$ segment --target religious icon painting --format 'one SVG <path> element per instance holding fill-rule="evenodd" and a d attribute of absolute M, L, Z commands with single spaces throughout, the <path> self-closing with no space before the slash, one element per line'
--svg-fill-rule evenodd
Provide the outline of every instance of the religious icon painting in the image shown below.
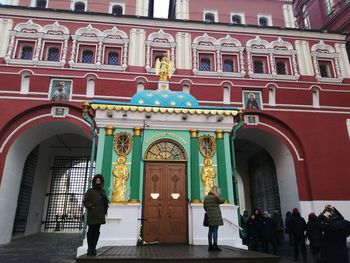
<path fill-rule="evenodd" d="M 254 110 L 258 110 L 262 109 L 262 101 L 261 92 L 259 91 L 243 91 L 242 98 L 243 96 L 243 104 L 245 109 Z"/>
<path fill-rule="evenodd" d="M 72 89 L 72 82 L 71 80 L 61 79 L 51 79 L 51 81 L 49 91 L 49 99 L 53 101 L 68 101 L 71 99 Z"/>

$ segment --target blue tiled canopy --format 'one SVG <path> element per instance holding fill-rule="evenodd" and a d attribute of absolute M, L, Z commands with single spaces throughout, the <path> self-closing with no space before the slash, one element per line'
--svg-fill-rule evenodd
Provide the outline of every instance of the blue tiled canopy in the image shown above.
<path fill-rule="evenodd" d="M 195 107 L 199 107 L 198 101 L 191 95 L 184 92 L 173 92 L 169 90 L 144 90 L 135 94 L 131 99 L 130 104 L 135 105 L 153 106 L 168 107 L 183 107 L 188 108 Z"/>

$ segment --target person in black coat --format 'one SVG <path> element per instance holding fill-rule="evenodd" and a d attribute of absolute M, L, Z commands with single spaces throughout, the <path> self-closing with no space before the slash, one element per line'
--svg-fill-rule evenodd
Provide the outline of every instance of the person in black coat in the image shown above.
<path fill-rule="evenodd" d="M 108 200 L 105 192 L 103 188 L 104 180 L 103 176 L 101 174 L 97 174 L 93 177 L 92 184 L 92 188 L 88 189 L 84 196 L 83 203 L 87 210 L 87 223 L 88 227 L 87 238 L 88 247 L 87 256 L 96 256 L 96 247 L 99 237 L 101 224 L 105 224 L 106 222 L 105 218 L 107 213 L 109 200 Z"/>
<path fill-rule="evenodd" d="M 315 213 L 314 214 L 313 212 L 309 214 L 306 229 L 308 239 L 310 243 L 310 249 L 315 263 L 319 263 L 320 261 L 320 256 L 321 242 L 323 237 L 322 234 L 320 223 Z"/>
<path fill-rule="evenodd" d="M 285 216 L 285 233 L 288 234 L 289 240 L 289 245 L 292 246 L 293 246 L 293 239 L 290 229 L 290 220 L 292 213 L 289 211 L 288 210 Z"/>
<path fill-rule="evenodd" d="M 301 249 L 303 260 L 303 262 L 306 262 L 306 256 L 307 258 L 305 242 L 306 233 L 306 222 L 304 218 L 300 216 L 299 210 L 296 208 L 294 208 L 290 220 L 289 225 L 291 233 L 292 233 L 294 245 L 294 260 L 298 262 L 299 254 L 299 246 Z"/>
<path fill-rule="evenodd" d="M 253 212 L 250 217 L 246 223 L 246 227 L 247 241 L 248 249 L 254 251 L 258 251 L 258 241 L 260 229 L 259 223 L 257 219 L 256 220 L 256 216 Z"/>
<path fill-rule="evenodd" d="M 262 242 L 263 252 L 268 253 L 269 242 L 270 243 L 271 243 L 273 250 L 273 252 L 276 256 L 278 251 L 277 238 L 277 225 L 275 221 L 269 217 L 268 211 L 264 211 L 262 215 L 261 226 L 261 234 Z"/>
<path fill-rule="evenodd" d="M 329 205 L 327 205 L 325 209 L 319 218 L 321 222 L 321 229 L 323 232 L 323 237 L 321 247 L 321 255 L 322 263 L 349 263 L 349 258 L 347 246 L 347 238 L 350 234 L 350 222 L 344 219 L 344 218 L 337 209 Z"/>

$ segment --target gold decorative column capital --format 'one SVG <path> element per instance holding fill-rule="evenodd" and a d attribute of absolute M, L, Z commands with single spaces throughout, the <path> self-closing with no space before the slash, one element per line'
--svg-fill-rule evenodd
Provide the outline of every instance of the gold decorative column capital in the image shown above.
<path fill-rule="evenodd" d="M 87 101 L 85 101 L 82 106 L 83 110 L 83 112 L 88 112 L 91 107 L 90 103 Z"/>
<path fill-rule="evenodd" d="M 142 132 L 142 128 L 138 127 L 137 127 L 133 128 L 133 130 L 134 134 L 132 135 L 137 136 L 141 136 Z"/>
<path fill-rule="evenodd" d="M 216 139 L 223 139 L 223 137 L 224 131 L 222 130 L 218 130 L 214 133 L 216 133 Z"/>
<path fill-rule="evenodd" d="M 197 129 L 193 129 L 189 131 L 190 133 L 190 137 L 192 138 L 196 138 L 198 135 L 198 130 Z"/>
<path fill-rule="evenodd" d="M 105 129 L 105 135 L 112 136 L 115 129 L 113 126 L 106 126 Z"/>

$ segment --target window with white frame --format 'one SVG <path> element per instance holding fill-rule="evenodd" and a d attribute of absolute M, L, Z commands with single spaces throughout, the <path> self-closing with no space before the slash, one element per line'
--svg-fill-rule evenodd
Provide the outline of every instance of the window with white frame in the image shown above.
<path fill-rule="evenodd" d="M 59 55 L 60 51 L 58 47 L 49 47 L 47 53 L 46 60 L 51 61 L 59 61 Z"/>
<path fill-rule="evenodd" d="M 231 18 L 231 23 L 234 24 L 242 24 L 242 17 L 239 15 L 232 15 Z"/>
<path fill-rule="evenodd" d="M 211 23 L 218 22 L 218 12 L 216 11 L 212 11 L 206 10 L 205 12 L 204 10 L 203 17 L 203 21 L 208 22 L 206 23 Z"/>
<path fill-rule="evenodd" d="M 269 105 L 272 106 L 276 106 L 276 87 L 275 87 L 271 85 L 268 87 L 269 95 Z"/>
<path fill-rule="evenodd" d="M 202 71 L 212 71 L 213 69 L 213 62 L 212 64 L 213 58 L 213 54 L 203 54 L 201 55 L 200 56 L 200 65 L 199 70 Z"/>
<path fill-rule="evenodd" d="M 272 26 L 272 16 L 270 15 L 258 15 L 258 25 L 262 27 Z"/>
<path fill-rule="evenodd" d="M 261 74 L 267 73 L 267 58 L 265 57 L 253 57 L 254 73 Z"/>
<path fill-rule="evenodd" d="M 234 72 L 234 64 L 233 59 L 229 58 L 224 58 L 223 61 L 223 72 Z"/>
<path fill-rule="evenodd" d="M 73 11 L 74 10 L 76 12 L 85 12 L 86 6 L 84 2 L 75 2 L 74 7 Z"/>
<path fill-rule="evenodd" d="M 19 59 L 28 60 L 32 60 L 33 56 L 33 46 L 31 45 L 22 45 L 19 53 Z"/>
<path fill-rule="evenodd" d="M 318 81 L 331 82 L 340 82 L 344 79 L 340 69 L 339 60 L 339 55 L 333 47 L 321 40 L 319 43 L 312 46 L 311 49 L 311 53 L 314 69 L 316 74 L 316 78 Z"/>
<path fill-rule="evenodd" d="M 318 108 L 320 107 L 319 94 L 319 89 L 317 87 L 313 87 L 312 90 L 312 104 L 314 108 Z"/>
<path fill-rule="evenodd" d="M 79 59 L 81 63 L 85 63 L 90 64 L 94 63 L 94 52 L 92 48 L 86 47 L 82 47 L 81 50 L 81 54 Z"/>
<path fill-rule="evenodd" d="M 89 97 L 94 97 L 95 93 L 95 80 L 94 78 L 90 78 L 88 79 L 87 80 L 87 85 L 86 96 Z"/>
<path fill-rule="evenodd" d="M 229 85 L 225 85 L 223 88 L 223 100 L 224 104 L 229 104 L 231 100 L 231 87 Z"/>
<path fill-rule="evenodd" d="M 113 47 L 106 46 L 105 48 L 104 55 L 105 55 L 104 64 L 111 65 L 116 65 L 114 66 L 120 65 L 121 52 L 121 48 Z"/>
<path fill-rule="evenodd" d="M 21 78 L 21 84 L 20 93 L 23 94 L 28 94 L 29 92 L 30 78 L 30 74 L 25 72 L 26 73 L 22 73 Z"/>
<path fill-rule="evenodd" d="M 120 3 L 117 4 L 111 3 L 110 9 L 110 13 L 114 14 L 112 15 L 120 16 L 124 14 L 125 10 L 125 5 L 123 4 L 118 4 Z"/>

